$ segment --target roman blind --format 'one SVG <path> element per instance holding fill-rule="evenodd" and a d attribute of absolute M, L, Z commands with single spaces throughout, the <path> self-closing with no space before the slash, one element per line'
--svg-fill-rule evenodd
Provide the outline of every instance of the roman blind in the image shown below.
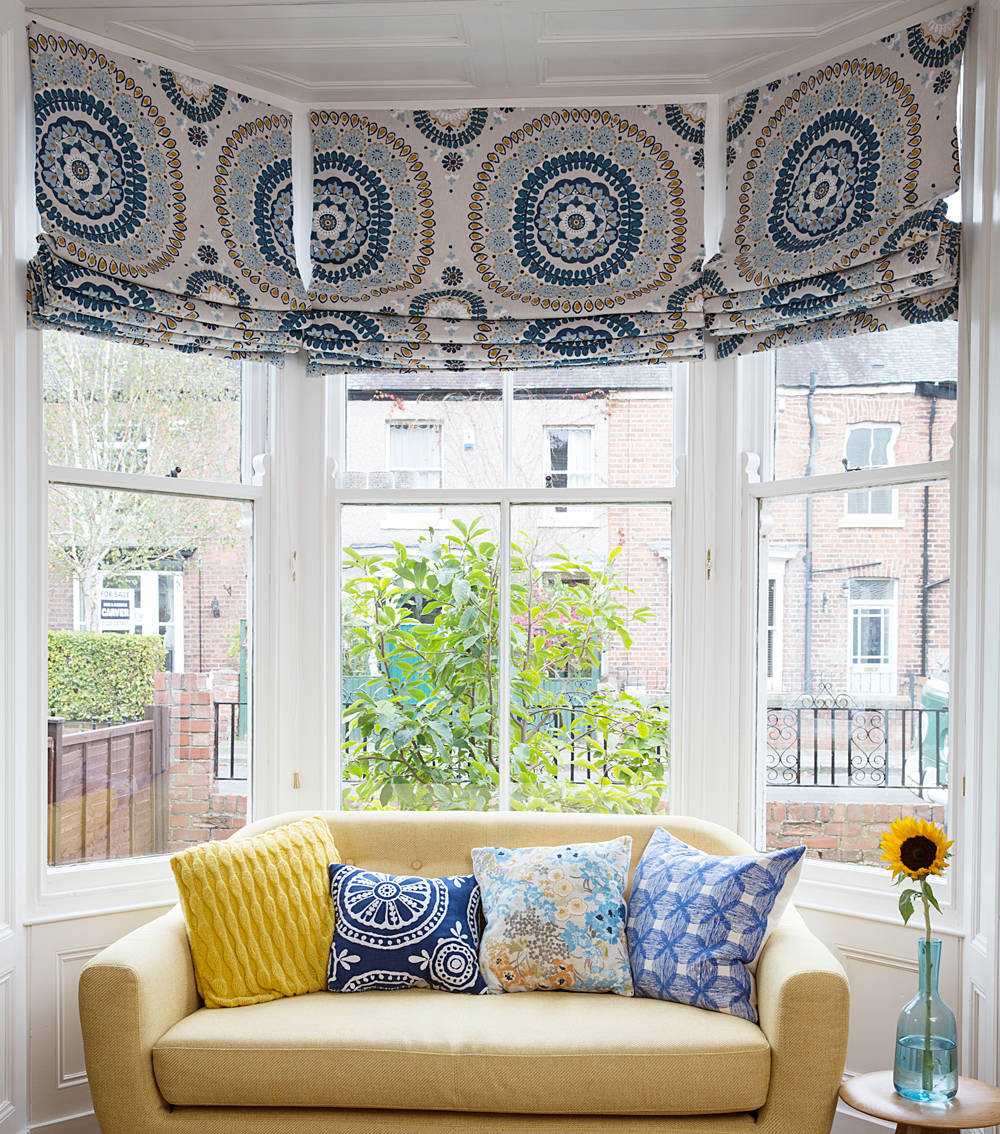
<path fill-rule="evenodd" d="M 476 109 L 313 113 L 313 285 L 301 324 L 315 368 L 342 368 L 346 364 L 395 369 L 471 369 L 649 362 L 702 355 L 702 174 L 704 163 L 704 105 L 603 109 Z"/>
<path fill-rule="evenodd" d="M 947 318 L 957 313 L 959 227 L 948 221 L 945 199 L 957 190 L 959 176 L 956 112 L 961 62 L 972 9 L 962 8 L 905 29 L 866 48 L 747 92 L 730 101 L 727 136 L 728 176 L 722 250 L 706 266 L 704 281 L 706 321 L 721 356 Z"/>
<path fill-rule="evenodd" d="M 59 327 L 140 344 L 222 352 L 233 357 L 275 359 L 301 345 L 284 327 L 284 315 L 305 307 L 307 297 L 295 262 L 292 235 L 291 116 L 225 87 L 195 80 L 168 69 L 128 58 L 115 58 L 69 37 L 32 25 L 29 35 L 36 141 L 36 199 L 44 230 L 37 255 L 29 266 L 29 309 L 37 325 Z"/>

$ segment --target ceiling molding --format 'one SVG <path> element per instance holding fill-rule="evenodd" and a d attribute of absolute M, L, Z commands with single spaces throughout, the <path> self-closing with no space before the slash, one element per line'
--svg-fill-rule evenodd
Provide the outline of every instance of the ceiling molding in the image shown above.
<path fill-rule="evenodd" d="M 539 105 L 538 99 L 602 100 L 604 105 L 728 95 L 815 65 L 843 51 L 853 51 L 890 31 L 935 13 L 941 5 L 921 0 L 707 0 L 625 0 L 627 7 L 615 7 L 615 0 L 346 0 L 342 3 L 205 3 L 197 7 L 188 0 L 114 6 L 89 0 L 60 0 L 32 10 L 40 20 L 110 51 L 120 51 L 212 81 L 234 86 L 277 106 L 364 106 L 392 99 L 391 105 Z"/>

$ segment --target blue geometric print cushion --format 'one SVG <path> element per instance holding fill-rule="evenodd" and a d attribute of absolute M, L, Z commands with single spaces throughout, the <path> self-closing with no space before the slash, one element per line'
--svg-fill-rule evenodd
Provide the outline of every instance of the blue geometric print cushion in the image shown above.
<path fill-rule="evenodd" d="M 787 905 L 801 869 L 804 846 L 790 847 L 759 855 L 712 856 L 689 846 L 658 827 L 638 863 L 628 906 L 628 946 L 636 995 L 687 1004 L 732 1015 L 757 1023 L 755 972 L 763 946 Z"/>
<path fill-rule="evenodd" d="M 335 927 L 328 969 L 328 990 L 345 992 L 423 987 L 452 992 L 486 993 L 478 962 L 480 889 L 473 874 L 436 879 L 395 876 L 334 863 L 329 866 L 330 886 L 335 908 Z"/>

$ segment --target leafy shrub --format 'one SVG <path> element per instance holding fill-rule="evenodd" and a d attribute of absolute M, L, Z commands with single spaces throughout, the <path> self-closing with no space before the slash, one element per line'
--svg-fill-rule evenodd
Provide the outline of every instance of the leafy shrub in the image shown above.
<path fill-rule="evenodd" d="M 413 549 L 396 542 L 394 555 L 346 552 L 344 591 L 345 673 L 351 675 L 344 750 L 345 803 L 353 808 L 484 809 L 496 803 L 499 778 L 499 554 L 490 534 L 478 519 L 467 526 L 457 520 L 442 537 L 432 532 Z M 602 654 L 614 640 L 630 648 L 629 624 L 651 618 L 646 608 L 629 613 L 624 598 L 632 592 L 615 576 L 616 547 L 603 565 L 577 561 L 564 553 L 546 556 L 543 570 L 526 540 L 511 546 L 511 805 L 514 810 L 655 812 L 664 808 L 668 713 L 665 707 L 598 684 Z"/>
<path fill-rule="evenodd" d="M 49 631 L 48 638 L 48 686 L 50 715 L 73 720 L 115 720 L 143 718 L 145 707 L 153 703 L 155 673 L 165 668 L 165 650 L 161 637 L 108 633 L 67 631 Z"/>

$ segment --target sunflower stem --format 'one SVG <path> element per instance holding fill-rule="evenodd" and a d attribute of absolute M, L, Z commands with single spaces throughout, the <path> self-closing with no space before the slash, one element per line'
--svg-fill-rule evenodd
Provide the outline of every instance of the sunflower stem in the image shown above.
<path fill-rule="evenodd" d="M 925 973 L 925 1029 L 922 1068 L 922 1090 L 929 1092 L 933 1090 L 933 1052 L 931 1047 L 932 975 L 930 906 L 925 890 L 927 885 L 926 878 L 922 884 L 921 891 L 925 920 L 925 942 L 924 959 L 926 968 Z"/>

